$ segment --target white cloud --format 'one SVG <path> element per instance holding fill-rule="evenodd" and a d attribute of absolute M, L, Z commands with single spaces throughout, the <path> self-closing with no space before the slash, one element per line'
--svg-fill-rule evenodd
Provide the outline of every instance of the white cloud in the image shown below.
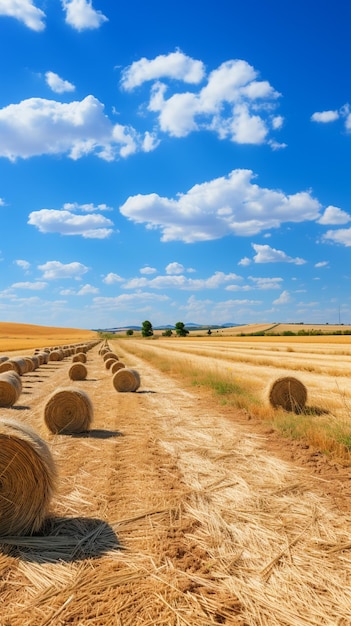
<path fill-rule="evenodd" d="M 343 229 L 329 230 L 323 235 L 322 240 L 327 242 L 331 241 L 335 243 L 344 245 L 346 247 L 351 247 L 351 228 L 347 229 Z"/>
<path fill-rule="evenodd" d="M 111 211 L 114 209 L 105 204 L 101 204 L 95 205 L 92 203 L 80 204 L 75 202 L 73 203 L 64 203 L 63 209 L 69 211 L 75 211 L 80 210 L 87 213 L 93 213 L 96 211 Z"/>
<path fill-rule="evenodd" d="M 216 132 L 221 139 L 227 138 L 238 143 L 260 144 L 266 141 L 270 129 L 278 130 L 282 125 L 284 119 L 280 116 L 272 116 L 269 112 L 274 107 L 280 94 L 274 90 L 268 82 L 257 80 L 258 72 L 244 60 L 231 60 L 225 62 L 209 74 L 207 84 L 197 92 L 187 92 L 175 93 L 166 98 L 167 85 L 158 81 L 153 84 L 148 110 L 158 114 L 158 122 L 162 131 L 176 137 L 183 137 L 196 130 L 208 130 Z"/>
<path fill-rule="evenodd" d="M 42 209 L 42 210 L 31 212 L 29 215 L 28 224 L 35 226 L 41 233 L 57 233 L 63 235 L 79 235 L 84 238 L 95 239 L 104 239 L 111 235 L 113 222 L 100 214 L 77 215 L 69 211 L 49 209 Z"/>
<path fill-rule="evenodd" d="M 291 302 L 291 298 L 290 293 L 286 290 L 284 291 L 283 291 L 277 299 L 273 301 L 273 304 L 276 305 L 282 305 L 287 304 Z"/>
<path fill-rule="evenodd" d="M 321 123 L 328 123 L 336 120 L 339 119 L 339 112 L 336 110 L 329 110 L 321 112 L 316 112 L 312 114 L 311 119 L 313 121 Z"/>
<path fill-rule="evenodd" d="M 124 127 L 118 124 L 114 126 L 105 114 L 103 104 L 91 95 L 89 95 L 81 101 L 75 101 L 68 103 L 62 103 L 52 100 L 37 98 L 32 98 L 22 101 L 18 104 L 12 104 L 0 109 L 0 133 L 3 138 L 0 148 L 0 155 L 12 160 L 46 154 L 67 154 L 71 158 L 75 160 L 89 154 L 95 154 L 101 158 L 108 161 L 115 159 L 117 155 L 124 157 L 136 150 L 139 139 L 133 129 Z"/>
<path fill-rule="evenodd" d="M 336 225 L 345 224 L 351 221 L 351 216 L 345 211 L 337 207 L 330 205 L 325 210 L 323 214 L 319 220 L 317 220 L 319 224 L 326 225 Z"/>
<path fill-rule="evenodd" d="M 43 272 L 43 278 L 49 280 L 63 279 L 70 278 L 78 279 L 90 269 L 86 266 L 78 262 L 74 262 L 66 264 L 64 264 L 58 261 L 49 261 L 44 264 L 38 266 L 37 268 Z"/>
<path fill-rule="evenodd" d="M 14 263 L 21 268 L 26 271 L 30 268 L 30 264 L 28 261 L 19 259 L 17 260 L 15 260 Z"/>
<path fill-rule="evenodd" d="M 63 79 L 57 74 L 51 71 L 45 72 L 46 81 L 49 87 L 56 93 L 71 92 L 75 90 L 75 86 L 68 81 Z"/>
<path fill-rule="evenodd" d="M 272 289 L 279 289 L 281 288 L 281 284 L 283 280 L 281 277 L 273 277 L 269 278 L 261 277 L 254 277 L 250 276 L 249 278 L 254 284 L 256 288 L 261 290 Z"/>
<path fill-rule="evenodd" d="M 5 206 L 5 202 L 1 197 L 0 200 L 0 206 Z"/>
<path fill-rule="evenodd" d="M 247 257 L 243 257 L 238 263 L 238 265 L 243 266 L 247 266 L 251 264 L 251 259 Z"/>
<path fill-rule="evenodd" d="M 108 21 L 108 18 L 99 11 L 95 10 L 92 5 L 92 0 L 62 0 L 62 4 L 63 8 L 66 12 L 66 22 L 75 29 L 79 31 L 87 29 L 95 29 L 100 27 L 102 23 Z"/>
<path fill-rule="evenodd" d="M 306 262 L 304 259 L 297 257 L 294 258 L 287 255 L 283 251 L 272 248 L 268 245 L 251 244 L 257 254 L 253 257 L 254 263 L 268 263 L 272 262 L 277 263 L 277 262 L 292 263 L 299 265 L 305 264 Z"/>
<path fill-rule="evenodd" d="M 319 268 L 326 267 L 330 264 L 329 263 L 328 261 L 322 261 L 317 263 L 313 266 L 316 268 Z"/>
<path fill-rule="evenodd" d="M 118 274 L 111 272 L 104 277 L 102 282 L 109 285 L 116 284 L 116 283 L 123 282 L 123 280 Z"/>
<path fill-rule="evenodd" d="M 165 77 L 195 84 L 200 82 L 203 78 L 204 74 L 204 64 L 200 61 L 191 58 L 184 54 L 179 50 L 167 55 L 160 55 L 151 60 L 144 57 L 133 63 L 122 72 L 121 84 L 123 89 L 130 91 L 147 81 L 155 80 Z"/>
<path fill-rule="evenodd" d="M 165 269 L 166 269 L 166 273 L 170 275 L 178 274 L 182 274 L 185 270 L 184 266 L 181 264 L 177 262 L 172 262 L 167 265 Z"/>
<path fill-rule="evenodd" d="M 251 170 L 236 169 L 226 177 L 222 177 L 194 186 L 186 194 L 178 193 L 177 199 L 162 197 L 154 193 L 146 195 L 139 194 L 128 198 L 120 208 L 121 214 L 137 223 L 146 223 L 147 228 L 160 228 L 162 232 L 162 241 L 180 240 L 188 243 L 218 239 L 228 235 L 246 236 L 253 235 L 265 230 L 279 227 L 282 222 L 300 222 L 318 219 L 320 204 L 309 192 L 301 192 L 291 195 L 286 195 L 280 191 L 264 188 L 252 183 L 253 174 Z"/>
<path fill-rule="evenodd" d="M 140 269 L 140 271 L 141 274 L 149 275 L 154 274 L 157 272 L 156 268 L 150 267 L 151 266 L 147 266 Z"/>
<path fill-rule="evenodd" d="M 34 291 L 38 290 L 42 290 L 46 288 L 48 283 L 44 282 L 37 281 L 35 282 L 21 282 L 15 283 L 11 285 L 11 288 L 22 289 L 34 290 Z"/>
<path fill-rule="evenodd" d="M 91 294 L 95 294 L 99 293 L 99 289 L 89 284 L 86 284 L 80 288 L 77 292 L 78 297 L 79 296 L 83 296 Z"/>
<path fill-rule="evenodd" d="M 46 16 L 42 10 L 36 7 L 32 0 L 0 0 L 0 15 L 12 17 L 23 23 L 29 28 L 35 31 L 39 32 L 45 29 L 45 25 L 44 20 Z"/>
<path fill-rule="evenodd" d="M 216 289 L 231 281 L 241 280 L 241 277 L 233 273 L 226 274 L 222 272 L 215 272 L 213 275 L 205 279 L 194 279 L 188 278 L 183 275 L 161 275 L 152 279 L 148 279 L 144 277 L 140 278 L 134 278 L 126 282 L 122 287 L 126 289 L 138 289 L 146 287 L 153 289 L 168 289 L 191 290 Z"/>

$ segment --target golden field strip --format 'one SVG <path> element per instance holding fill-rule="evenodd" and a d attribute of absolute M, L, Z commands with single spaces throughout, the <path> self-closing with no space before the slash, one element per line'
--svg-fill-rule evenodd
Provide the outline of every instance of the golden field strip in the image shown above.
<path fill-rule="evenodd" d="M 82 330 L 71 328 L 50 327 L 35 325 L 4 322 L 0 322 L 0 353 L 5 353 L 9 351 L 29 350 L 37 348 L 49 347 L 59 345 L 78 343 L 82 341 L 94 340 L 97 336 L 96 332 L 88 330 Z"/>

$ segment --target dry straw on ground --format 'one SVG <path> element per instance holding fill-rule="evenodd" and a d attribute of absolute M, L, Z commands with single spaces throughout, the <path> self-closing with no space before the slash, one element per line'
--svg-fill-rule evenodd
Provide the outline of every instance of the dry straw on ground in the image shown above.
<path fill-rule="evenodd" d="M 22 391 L 22 384 L 20 376 L 15 371 L 11 371 L 0 373 L 0 407 L 10 407 L 14 405 L 18 399 Z"/>
<path fill-rule="evenodd" d="M 115 389 L 119 392 L 134 392 L 139 388 L 140 384 L 140 378 L 139 373 L 135 370 L 124 367 L 120 369 L 114 374 L 113 379 L 113 385 Z"/>
<path fill-rule="evenodd" d="M 282 377 L 273 382 L 269 390 L 269 403 L 275 408 L 280 407 L 288 411 L 299 413 L 304 409 L 307 399 L 307 390 L 304 384 L 299 380 L 294 377 L 286 376 L 288 377 Z"/>
<path fill-rule="evenodd" d="M 55 466 L 48 446 L 35 432 L 26 425 L 10 419 L 0 419 L 0 456 L 1 496 L 0 536 L 19 535 L 28 535 L 40 530 L 47 513 L 55 485 L 56 475 Z"/>
<path fill-rule="evenodd" d="M 83 362 L 76 362 L 74 363 L 73 363 L 69 370 L 68 374 L 70 379 L 74 381 L 81 380 L 85 380 L 87 376 L 87 368 Z"/>
<path fill-rule="evenodd" d="M 73 387 L 66 387 L 58 389 L 52 393 L 47 402 L 44 409 L 44 420 L 49 430 L 53 433 L 60 434 L 58 433 L 69 434 L 85 432 L 89 429 L 93 419 L 93 406 L 89 396 L 83 391 Z"/>

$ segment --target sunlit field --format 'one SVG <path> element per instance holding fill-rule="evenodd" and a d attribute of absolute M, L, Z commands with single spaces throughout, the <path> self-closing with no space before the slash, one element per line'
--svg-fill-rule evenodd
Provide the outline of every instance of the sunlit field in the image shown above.
<path fill-rule="evenodd" d="M 322 336 L 264 337 L 222 337 L 213 335 L 198 337 L 160 337 L 149 339 L 130 339 L 118 342 L 119 348 L 138 355 L 171 374 L 188 380 L 190 385 L 207 385 L 219 393 L 222 402 L 232 404 L 272 423 L 288 437 L 306 438 L 326 452 L 349 457 L 351 448 L 351 336 L 328 335 Z M 289 376 L 296 378 L 307 388 L 307 403 L 303 412 L 298 415 L 271 408 L 269 401 L 269 390 L 274 380 Z"/>
<path fill-rule="evenodd" d="M 0 353 L 4 353 L 8 351 L 15 351 L 28 350 L 48 346 L 52 346 L 68 344 L 95 339 L 97 336 L 96 332 L 88 330 L 82 330 L 71 328 L 50 327 L 35 325 L 4 322 L 0 322 Z"/>

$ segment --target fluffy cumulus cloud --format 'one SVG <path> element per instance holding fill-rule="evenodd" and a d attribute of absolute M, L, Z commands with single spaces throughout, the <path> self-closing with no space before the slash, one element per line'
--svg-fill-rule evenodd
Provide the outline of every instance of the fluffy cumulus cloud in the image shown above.
<path fill-rule="evenodd" d="M 103 279 L 103 283 L 110 285 L 116 284 L 122 282 L 123 282 L 123 278 L 121 278 L 118 274 L 111 272 L 110 271 Z"/>
<path fill-rule="evenodd" d="M 205 71 L 204 64 L 200 60 L 195 60 L 184 54 L 179 50 L 167 55 L 160 55 L 151 60 L 144 57 L 139 60 L 134 62 L 122 72 L 121 85 L 124 90 L 130 91 L 141 85 L 145 82 L 165 78 L 176 79 L 188 83 L 197 84 L 203 79 Z"/>
<path fill-rule="evenodd" d="M 79 210 L 88 213 L 94 213 L 97 211 L 112 211 L 113 209 L 107 205 L 103 203 L 102 204 L 94 205 L 93 203 L 89 203 L 81 204 L 75 202 L 73 203 L 64 203 L 63 209 L 69 211 L 75 211 Z"/>
<path fill-rule="evenodd" d="M 131 197 L 119 208 L 122 215 L 137 223 L 145 223 L 148 228 L 159 228 L 162 232 L 162 241 L 172 241 L 179 240 L 188 243 L 218 239 L 228 235 L 249 236 L 274 228 L 285 222 L 301 222 L 309 220 L 315 220 L 319 217 L 320 203 L 307 192 L 299 192 L 288 196 L 281 191 L 261 187 L 252 182 L 253 174 L 251 170 L 238 169 L 233 171 L 226 177 L 222 177 L 194 186 L 185 194 L 179 193 L 176 198 L 162 197 L 155 193 L 145 195 L 139 194 Z"/>
<path fill-rule="evenodd" d="M 177 262 L 172 262 L 167 265 L 165 269 L 166 269 L 166 273 L 170 275 L 179 274 L 180 274 L 184 273 L 185 269 L 183 265 Z"/>
<path fill-rule="evenodd" d="M 346 131 L 351 131 L 351 118 L 350 105 L 347 103 L 341 107 L 337 110 L 328 110 L 312 113 L 311 120 L 318 123 L 324 123 L 324 124 L 336 121 L 336 120 L 341 119 L 343 120 Z"/>
<path fill-rule="evenodd" d="M 290 303 L 292 299 L 289 292 L 286 290 L 284 290 L 277 299 L 273 301 L 273 304 L 276 305 L 282 305 Z"/>
<path fill-rule="evenodd" d="M 38 266 L 38 269 L 43 272 L 43 278 L 47 280 L 66 279 L 80 279 L 89 269 L 88 267 L 78 262 L 73 262 L 66 264 L 62 263 L 59 261 L 49 261 L 44 264 Z"/>
<path fill-rule="evenodd" d="M 351 228 L 346 229 L 342 229 L 330 230 L 325 233 L 321 239 L 325 242 L 331 242 L 342 245 L 346 247 L 351 247 Z"/>
<path fill-rule="evenodd" d="M 47 71 L 45 75 L 46 82 L 51 89 L 56 93 L 71 92 L 75 90 L 75 86 L 68 81 L 63 79 L 57 74 L 51 71 Z"/>
<path fill-rule="evenodd" d="M 71 159 L 77 159 L 89 154 L 95 154 L 104 160 L 111 161 L 118 155 L 125 157 L 131 154 L 137 150 L 137 141 L 141 142 L 134 130 L 118 124 L 114 125 L 104 113 L 104 105 L 92 95 L 88 95 L 81 101 L 73 101 L 69 103 L 65 103 L 39 98 L 30 98 L 17 104 L 12 104 L 0 109 L 0 155 L 12 160 L 46 154 L 68 154 Z"/>
<path fill-rule="evenodd" d="M 16 289 L 26 289 L 36 291 L 42 290 L 46 288 L 47 287 L 47 283 L 42 281 L 37 281 L 33 282 L 19 282 L 12 284 L 11 288 Z"/>
<path fill-rule="evenodd" d="M 268 137 L 270 130 L 278 130 L 283 125 L 283 117 L 271 114 L 280 95 L 268 82 L 258 79 L 258 73 L 250 64 L 243 60 L 229 60 L 222 64 L 208 75 L 206 83 L 201 89 L 168 94 L 169 88 L 167 84 L 158 80 L 153 83 L 148 110 L 157 114 L 160 130 L 174 137 L 183 137 L 196 130 L 207 130 L 216 132 L 221 139 L 228 138 L 236 143 L 259 144 L 269 142 Z M 136 66 L 138 71 L 136 80 L 132 71 L 134 64 L 122 75 L 122 87 L 131 89 L 147 80 L 171 76 L 173 54 L 177 54 L 189 63 L 189 58 L 178 52 L 162 57 L 163 73 L 150 75 L 151 61 Z M 166 68 L 170 63 L 170 71 L 167 75 Z M 274 142 L 274 148 L 280 147 L 278 142 Z M 196 75 L 200 78 L 200 72 Z"/>
<path fill-rule="evenodd" d="M 144 275 L 151 275 L 157 273 L 157 272 L 156 268 L 150 267 L 151 266 L 146 266 L 140 269 L 140 273 Z"/>
<path fill-rule="evenodd" d="M 109 19 L 99 11 L 94 9 L 92 5 L 92 0 L 62 0 L 62 4 L 63 8 L 66 13 L 66 21 L 70 26 L 79 31 L 98 28 L 105 22 Z"/>
<path fill-rule="evenodd" d="M 146 287 L 150 289 L 167 289 L 190 290 L 217 289 L 230 282 L 241 280 L 241 277 L 233 273 L 226 274 L 218 271 L 209 277 L 204 279 L 194 279 L 188 278 L 183 275 L 176 274 L 160 275 L 154 278 L 150 279 L 144 277 L 138 278 L 134 278 L 124 283 L 123 288 L 128 289 L 140 289 Z"/>
<path fill-rule="evenodd" d="M 88 295 L 95 294 L 99 293 L 99 289 L 89 284 L 85 284 L 77 291 L 77 295 L 79 296 L 83 296 Z"/>
<path fill-rule="evenodd" d="M 337 207 L 333 206 L 328 206 L 321 217 L 317 222 L 323 225 L 336 225 L 345 224 L 351 221 L 351 216 L 345 211 Z"/>
<path fill-rule="evenodd" d="M 0 0 L 0 15 L 12 17 L 23 23 L 24 25 L 33 30 L 39 32 L 45 29 L 45 14 L 41 9 L 37 8 L 32 0 Z"/>
<path fill-rule="evenodd" d="M 28 224 L 35 226 L 41 233 L 57 233 L 63 235 L 76 235 L 88 239 L 104 239 L 110 236 L 113 231 L 113 222 L 101 214 L 93 213 L 82 215 L 65 210 L 45 209 L 29 213 Z"/>
<path fill-rule="evenodd" d="M 276 262 L 285 263 L 293 263 L 297 265 L 301 265 L 307 263 L 303 258 L 297 257 L 294 258 L 289 256 L 284 252 L 271 247 L 266 245 L 251 244 L 257 254 L 253 257 L 254 263 L 278 263 Z"/>
<path fill-rule="evenodd" d="M 30 263 L 28 261 L 20 259 L 16 260 L 13 262 L 19 267 L 25 271 L 28 271 L 30 267 Z"/>

